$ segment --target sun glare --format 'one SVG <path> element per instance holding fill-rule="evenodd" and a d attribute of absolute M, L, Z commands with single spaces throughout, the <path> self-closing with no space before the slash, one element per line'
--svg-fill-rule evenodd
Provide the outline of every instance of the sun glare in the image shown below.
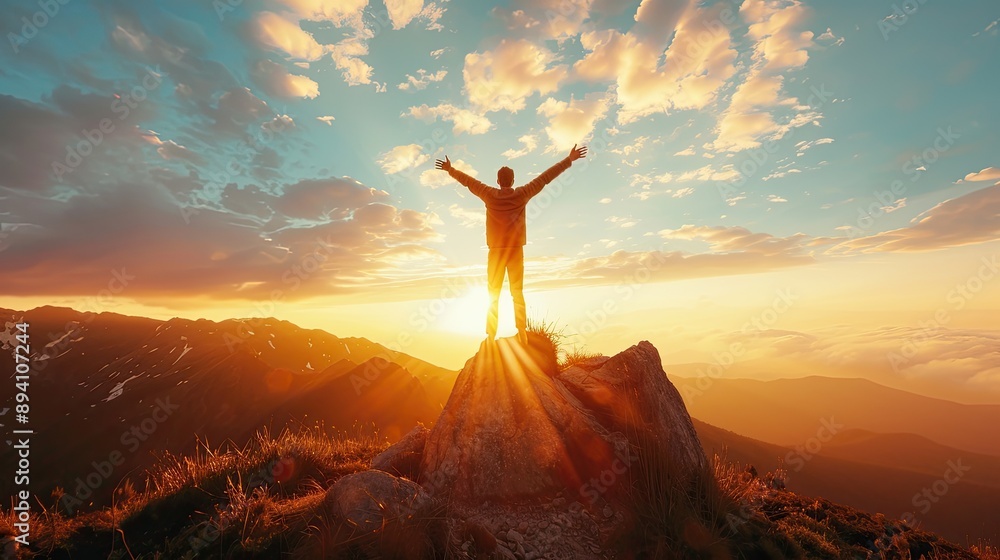
<path fill-rule="evenodd" d="M 485 336 L 486 320 L 489 304 L 489 296 L 488 289 L 484 285 L 471 288 L 461 296 L 447 302 L 440 323 L 441 329 L 450 332 L 478 336 Z M 505 282 L 500 298 L 499 312 L 498 336 L 511 336 L 517 333 L 513 315 L 513 303 Z"/>

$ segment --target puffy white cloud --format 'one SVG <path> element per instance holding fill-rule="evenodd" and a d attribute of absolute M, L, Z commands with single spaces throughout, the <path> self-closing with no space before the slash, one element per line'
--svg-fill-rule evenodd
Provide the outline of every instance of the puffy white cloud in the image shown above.
<path fill-rule="evenodd" d="M 338 27 L 345 26 L 351 26 L 359 29 L 363 26 L 362 19 L 364 11 L 368 4 L 368 0 L 276 0 L 290 11 L 302 19 L 318 21 L 327 21 Z"/>
<path fill-rule="evenodd" d="M 419 179 L 420 184 L 434 189 L 445 186 L 454 186 L 459 185 L 447 172 L 432 168 L 424 171 L 420 174 Z M 457 159 L 452 161 L 453 167 L 473 177 L 478 177 L 478 171 L 462 159 Z"/>
<path fill-rule="evenodd" d="M 322 116 L 316 117 L 316 119 L 330 126 L 332 126 L 332 122 L 336 119 L 334 118 L 336 117 L 327 115 L 328 116 Z"/>
<path fill-rule="evenodd" d="M 423 10 L 424 6 L 423 0 L 384 0 L 389 17 L 394 29 L 401 29 L 407 25 Z"/>
<path fill-rule="evenodd" d="M 560 40 L 578 35 L 584 23 L 589 17 L 593 0 L 514 0 L 509 8 L 496 8 L 496 12 L 508 25 L 509 29 L 521 32 L 526 31 L 539 38 Z"/>
<path fill-rule="evenodd" d="M 973 182 L 984 181 L 1000 181 L 1000 168 L 994 167 L 988 167 L 978 172 L 970 173 L 965 176 L 964 180 Z"/>
<path fill-rule="evenodd" d="M 312 35 L 302 29 L 297 21 L 292 21 L 272 12 L 264 11 L 256 14 L 249 23 L 249 32 L 252 38 L 262 46 L 281 51 L 294 58 L 309 60 L 318 60 L 324 53 L 324 47 L 319 44 Z"/>
<path fill-rule="evenodd" d="M 762 70 L 775 71 L 804 66 L 809 58 L 807 48 L 813 44 L 813 33 L 809 31 L 796 31 L 807 15 L 806 7 L 798 0 L 746 0 L 740 8 L 740 13 L 749 24 L 747 36 L 756 41 L 754 48 L 754 59 L 763 63 Z"/>
<path fill-rule="evenodd" d="M 736 51 L 732 48 L 729 29 L 719 23 L 724 6 L 700 7 L 692 2 L 669 3 L 658 0 L 645 0 L 636 12 L 636 25 L 626 34 L 613 29 L 581 33 L 581 44 L 587 54 L 573 66 L 575 74 L 584 80 L 595 81 L 613 80 L 616 84 L 616 98 L 619 105 L 618 121 L 626 124 L 655 113 L 665 113 L 672 109 L 701 109 L 715 100 L 719 90 L 735 72 Z"/>
<path fill-rule="evenodd" d="M 606 95 L 601 93 L 588 94 L 582 99 L 571 98 L 569 102 L 559 101 L 553 98 L 547 98 L 537 109 L 537 113 L 547 118 L 549 123 L 545 130 L 551 142 L 551 147 L 546 151 L 557 151 L 568 150 L 575 144 L 581 143 L 593 132 L 596 122 L 606 115 L 608 108 L 608 100 Z"/>
<path fill-rule="evenodd" d="M 744 81 L 733 94 L 729 106 L 719 120 L 717 128 L 718 137 L 710 146 L 721 151 L 735 152 L 759 147 L 764 140 L 781 138 L 791 129 L 817 120 L 822 117 L 812 108 L 800 106 L 797 99 L 782 94 L 785 72 L 804 66 L 809 58 L 807 48 L 813 44 L 813 32 L 796 30 L 807 16 L 807 8 L 799 0 L 748 0 L 740 7 L 740 13 L 749 24 L 747 37 L 754 41 L 752 59 L 753 63 Z M 774 109 L 779 106 L 794 107 L 798 114 L 784 119 L 775 118 Z"/>
<path fill-rule="evenodd" d="M 485 112 L 504 110 L 515 112 L 524 108 L 526 99 L 536 93 L 547 94 L 555 91 L 568 74 L 567 66 L 555 64 L 555 55 L 548 50 L 527 40 L 510 40 L 504 39 L 495 49 L 481 53 L 475 52 L 466 55 L 463 71 L 466 96 L 471 104 Z"/>
<path fill-rule="evenodd" d="M 455 135 L 466 133 L 474 135 L 487 133 L 492 127 L 492 122 L 486 117 L 478 113 L 449 104 L 443 104 L 434 106 L 423 105 L 411 107 L 402 115 L 408 115 L 421 120 L 428 121 L 439 119 L 452 122 Z"/>
<path fill-rule="evenodd" d="M 280 64 L 267 60 L 261 60 L 251 69 L 251 77 L 265 92 L 272 96 L 284 98 L 316 98 L 319 94 L 318 84 L 309 77 L 291 74 Z"/>
<path fill-rule="evenodd" d="M 429 154 L 424 153 L 422 147 L 418 144 L 410 144 L 397 146 L 387 152 L 383 153 L 377 161 L 386 173 L 394 174 L 426 163 L 430 158 Z"/>
<path fill-rule="evenodd" d="M 442 81 L 448 74 L 447 70 L 442 69 L 433 73 L 429 73 L 423 69 L 418 69 L 417 73 L 417 77 L 408 74 L 406 75 L 407 81 L 396 85 L 399 90 L 407 90 L 411 89 L 420 90 L 425 89 L 430 83 Z"/>
<path fill-rule="evenodd" d="M 521 157 L 530 153 L 536 149 L 538 143 L 537 141 L 537 137 L 529 134 L 521 136 L 518 140 L 523 146 L 519 149 L 508 149 L 501 154 L 508 159 L 514 159 Z"/>
<path fill-rule="evenodd" d="M 333 45 L 329 49 L 333 60 L 337 68 L 342 71 L 345 82 L 350 86 L 372 84 L 371 77 L 374 69 L 368 64 L 359 58 L 368 54 L 368 46 L 364 37 L 354 36 L 343 40 Z"/>

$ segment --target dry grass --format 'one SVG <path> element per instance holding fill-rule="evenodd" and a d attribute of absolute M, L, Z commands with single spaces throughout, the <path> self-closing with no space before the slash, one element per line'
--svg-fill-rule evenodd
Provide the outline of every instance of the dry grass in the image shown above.
<path fill-rule="evenodd" d="M 290 550 L 312 524 L 327 487 L 344 475 L 366 469 L 372 457 L 388 445 L 374 436 L 340 437 L 317 427 L 285 431 L 274 437 L 265 429 L 244 447 L 229 446 L 213 450 L 201 444 L 193 455 L 184 457 L 166 453 L 148 473 L 144 490 L 120 493 L 124 498 L 107 509 L 68 517 L 52 509 L 43 513 L 33 527 L 32 552 L 48 557 L 80 557 L 82 552 L 103 551 L 99 557 L 125 552 L 126 556 L 157 553 L 172 557 L 192 556 L 209 551 L 242 551 L 264 556 Z M 7 512 L 0 521 L 0 531 L 9 518 Z M 32 557 L 28 551 L 21 551 L 19 557 Z"/>

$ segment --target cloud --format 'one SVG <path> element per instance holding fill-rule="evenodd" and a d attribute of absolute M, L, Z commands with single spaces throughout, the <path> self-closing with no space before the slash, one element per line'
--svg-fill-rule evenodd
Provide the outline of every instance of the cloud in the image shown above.
<path fill-rule="evenodd" d="M 495 12 L 508 26 L 511 31 L 526 32 L 540 39 L 553 39 L 560 40 L 575 36 L 579 33 L 585 21 L 589 18 L 592 0 L 514 0 L 509 8 L 495 8 Z"/>
<path fill-rule="evenodd" d="M 411 89 L 420 90 L 424 89 L 432 82 L 440 82 L 447 76 L 448 72 L 442 69 L 434 73 L 429 73 L 423 69 L 417 69 L 418 78 L 408 74 L 406 75 L 407 81 L 396 85 L 399 90 L 407 90 Z"/>
<path fill-rule="evenodd" d="M 478 210 L 471 210 L 461 207 L 457 204 L 453 204 L 449 206 L 449 214 L 458 220 L 460 225 L 467 228 L 480 227 L 485 224 L 486 218 L 485 213 L 482 209 Z"/>
<path fill-rule="evenodd" d="M 213 128 L 218 131 L 240 136 L 244 134 L 248 126 L 272 114 L 268 105 L 257 97 L 247 88 L 241 87 L 227 91 L 221 96 L 215 106 L 206 111 L 213 122 Z"/>
<path fill-rule="evenodd" d="M 275 13 L 267 11 L 258 12 L 249 22 L 249 34 L 260 46 L 281 51 L 296 59 L 314 61 L 323 56 L 325 49 L 315 39 L 312 35 L 302 29 L 297 21 L 291 21 Z"/>
<path fill-rule="evenodd" d="M 806 234 L 798 233 L 788 237 L 778 237 L 765 233 L 756 233 L 739 226 L 703 226 L 685 225 L 675 230 L 665 229 L 658 233 L 663 239 L 694 240 L 702 241 L 708 244 L 713 253 L 749 253 L 767 256 L 785 256 L 792 257 L 801 256 L 807 252 L 807 244 L 812 238 Z"/>
<path fill-rule="evenodd" d="M 609 216 L 605 221 L 615 225 L 620 228 L 629 228 L 633 227 L 638 224 L 638 221 L 628 217 L 613 216 Z"/>
<path fill-rule="evenodd" d="M 609 255 L 584 258 L 566 262 L 560 261 L 548 263 L 548 270 L 533 283 L 540 288 L 552 288 L 579 285 L 604 285 L 633 282 L 638 278 L 647 278 L 651 282 L 660 282 L 684 279 L 749 274 L 816 263 L 812 257 L 785 253 L 767 254 L 752 252 L 689 254 L 678 251 L 634 251 L 618 250 Z"/>
<path fill-rule="evenodd" d="M 424 6 L 423 0 L 385 0 L 385 5 L 387 9 L 389 17 L 394 29 L 401 29 L 410 23 L 422 10 Z"/>
<path fill-rule="evenodd" d="M 351 86 L 371 84 L 372 80 L 373 68 L 359 57 L 367 55 L 369 51 L 364 37 L 350 37 L 331 46 L 329 50 L 336 67 L 341 71 L 346 83 Z"/>
<path fill-rule="evenodd" d="M 316 119 L 332 127 L 332 123 L 335 119 L 336 118 L 332 116 L 327 115 L 329 116 L 322 116 L 316 117 Z"/>
<path fill-rule="evenodd" d="M 604 117 L 608 109 L 608 101 L 607 96 L 601 93 L 591 93 L 580 99 L 571 98 L 569 102 L 559 101 L 551 97 L 546 99 L 537 109 L 537 113 L 547 118 L 550 123 L 544 129 L 552 143 L 547 151 L 557 152 L 570 149 L 573 145 L 584 142 L 593 131 L 596 122 Z"/>
<path fill-rule="evenodd" d="M 695 155 L 695 151 L 693 146 L 689 146 L 689 147 L 683 150 L 679 151 L 674 154 L 674 156 L 691 156 Z"/>
<path fill-rule="evenodd" d="M 430 156 L 424 152 L 419 144 L 409 144 L 397 146 L 387 152 L 380 155 L 378 162 L 385 173 L 393 174 L 422 165 L 429 160 Z"/>
<path fill-rule="evenodd" d="M 833 250 L 853 250 L 865 252 L 879 252 L 894 251 L 905 252 L 928 251 L 994 241 L 1000 238 L 1000 183 L 940 203 L 915 218 L 910 226 L 847 241 L 836 246 Z"/>
<path fill-rule="evenodd" d="M 809 31 L 796 31 L 809 14 L 807 8 L 798 0 L 767 1 L 763 0 L 747 0 L 740 8 L 740 13 L 749 25 L 747 37 L 754 41 L 752 63 L 745 79 L 731 97 L 730 104 L 719 119 L 716 139 L 710 146 L 721 151 L 736 152 L 759 147 L 763 141 L 780 139 L 791 129 L 817 120 L 822 117 L 813 109 L 799 105 L 797 98 L 781 94 L 787 72 L 805 65 L 809 57 L 807 49 L 813 44 L 813 33 Z M 776 119 L 774 109 L 781 106 L 789 107 L 797 112 L 781 121 Z"/>
<path fill-rule="evenodd" d="M 492 51 L 468 53 L 465 58 L 463 73 L 466 95 L 470 104 L 484 112 L 505 111 L 516 112 L 524 108 L 526 99 L 536 93 L 544 95 L 555 91 L 568 74 L 567 66 L 554 64 L 556 58 L 554 54 L 543 47 L 524 39 L 512 40 L 505 39 Z"/>
<path fill-rule="evenodd" d="M 289 73 L 287 69 L 281 65 L 268 60 L 259 60 L 251 70 L 251 76 L 255 83 L 259 86 L 269 95 L 281 98 L 304 98 L 313 99 L 319 95 L 318 84 L 309 77 Z"/>
<path fill-rule="evenodd" d="M 754 48 L 754 59 L 764 64 L 761 70 L 767 71 L 803 67 L 808 60 L 808 47 L 812 46 L 813 32 L 795 30 L 804 21 L 807 15 L 807 8 L 798 0 L 783 0 L 776 2 L 772 0 L 748 0 L 740 6 L 740 13 L 749 24 L 747 36 L 756 41 Z"/>
<path fill-rule="evenodd" d="M 827 28 L 825 32 L 816 38 L 817 42 L 822 42 L 828 45 L 837 46 L 844 44 L 846 38 L 842 37 L 838 37 L 833 33 L 831 28 Z"/>
<path fill-rule="evenodd" d="M 493 126 L 492 122 L 486 117 L 478 113 L 449 104 L 443 104 L 432 107 L 424 104 L 419 106 L 411 107 L 403 115 L 408 115 L 415 118 L 429 122 L 438 119 L 453 122 L 453 133 L 457 135 L 464 133 L 473 135 L 484 134 L 490 130 Z"/>
<path fill-rule="evenodd" d="M 435 189 L 444 186 L 455 186 L 459 184 L 446 172 L 433 168 L 422 171 L 418 180 L 421 185 Z M 473 177 L 478 177 L 478 171 L 462 159 L 457 159 L 452 161 L 453 167 L 460 170 Z"/>
<path fill-rule="evenodd" d="M 588 31 L 581 34 L 580 41 L 586 55 L 572 67 L 576 76 L 589 81 L 614 80 L 616 99 L 619 106 L 618 121 L 624 125 L 655 113 L 665 113 L 671 110 L 702 109 L 715 100 L 718 92 L 736 71 L 734 64 L 737 54 L 733 48 L 729 30 L 720 23 L 724 6 L 700 7 L 692 2 L 670 2 L 645 0 L 636 12 L 636 24 L 626 34 L 613 29 Z"/>
<path fill-rule="evenodd" d="M 202 156 L 177 143 L 172 140 L 168 140 L 164 143 L 157 138 L 157 142 L 158 146 L 156 150 L 161 157 L 166 160 L 181 160 L 197 164 L 204 164 L 205 160 Z"/>
<path fill-rule="evenodd" d="M 370 291 L 372 286 L 392 282 L 416 269 L 412 259 L 436 260 L 440 257 L 424 245 L 440 239 L 433 228 L 434 216 L 412 210 L 396 208 L 383 202 L 387 195 L 348 179 L 317 179 L 289 185 L 278 198 L 254 188 L 240 189 L 228 187 L 227 205 L 243 207 L 249 215 L 236 213 L 222 205 L 181 206 L 166 183 L 192 181 L 189 176 L 159 171 L 137 173 L 125 182 L 113 185 L 115 196 L 73 196 L 61 201 L 14 194 L 5 201 L 5 208 L 28 226 L 11 231 L 0 279 L 7 295 L 95 297 L 119 273 L 131 278 L 118 297 L 145 300 L 206 294 L 216 299 L 269 301 L 277 295 L 286 302 L 324 295 Z M 282 214 L 271 227 L 260 220 L 272 209 Z M 313 220 L 306 224 L 288 221 L 286 217 Z"/>
<path fill-rule="evenodd" d="M 512 160 L 526 155 L 532 152 L 536 149 L 538 143 L 536 135 L 529 135 L 522 135 L 518 140 L 522 146 L 520 149 L 509 149 L 503 152 L 502 156 Z"/>
<path fill-rule="evenodd" d="M 964 181 L 976 182 L 981 181 L 1000 181 L 1000 168 L 992 167 L 988 167 L 977 173 L 970 173 L 965 176 Z"/>
<path fill-rule="evenodd" d="M 797 151 L 797 156 L 800 156 L 810 149 L 815 146 L 829 144 L 834 143 L 834 139 L 830 138 L 821 138 L 811 141 L 801 141 L 796 144 L 795 147 Z"/>
<path fill-rule="evenodd" d="M 343 218 L 352 210 L 370 204 L 386 200 L 389 196 L 386 192 L 365 186 L 358 181 L 348 178 L 331 178 L 303 180 L 286 186 L 282 194 L 274 199 L 272 203 L 274 209 L 288 217 L 311 220 L 318 220 L 328 217 Z"/>
<path fill-rule="evenodd" d="M 974 33 L 973 36 L 978 36 L 982 34 L 988 34 L 994 36 L 996 36 L 1000 30 L 1000 18 L 990 23 L 981 31 Z"/>
<path fill-rule="evenodd" d="M 275 0 L 301 19 L 316 21 L 326 21 L 337 27 L 349 26 L 358 29 L 363 27 L 362 17 L 365 9 L 369 2 L 368 0 Z"/>

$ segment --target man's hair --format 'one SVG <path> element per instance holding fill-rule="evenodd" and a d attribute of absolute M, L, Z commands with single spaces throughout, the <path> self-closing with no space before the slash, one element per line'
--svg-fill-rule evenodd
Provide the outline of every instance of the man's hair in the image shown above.
<path fill-rule="evenodd" d="M 512 169 L 506 166 L 505 166 L 498 169 L 497 180 L 498 184 L 502 187 L 512 187 L 514 180 L 514 173 Z"/>

